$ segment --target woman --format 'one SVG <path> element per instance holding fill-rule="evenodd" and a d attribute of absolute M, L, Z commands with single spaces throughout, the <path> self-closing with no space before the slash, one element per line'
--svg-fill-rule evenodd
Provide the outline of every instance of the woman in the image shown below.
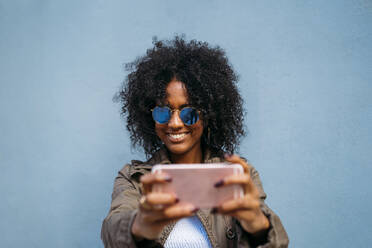
<path fill-rule="evenodd" d="M 265 247 L 288 247 L 287 235 L 278 217 L 264 203 L 265 196 L 257 171 L 238 155 L 232 155 L 239 142 L 239 138 L 244 135 L 242 101 L 235 85 L 237 78 L 221 48 L 210 46 L 206 43 L 195 41 L 186 42 L 182 37 L 176 37 L 170 41 L 154 41 L 154 47 L 148 50 L 146 55 L 129 64 L 127 68 L 130 72 L 118 97 L 123 104 L 122 111 L 127 117 L 127 127 L 130 133 L 132 144 L 141 146 L 150 159 L 145 162 L 133 161 L 121 170 L 115 181 L 110 212 L 104 221 L 102 227 L 102 239 L 106 247 Z M 180 204 L 176 195 L 151 192 L 151 186 L 155 183 L 166 183 L 173 179 L 164 174 L 153 174 L 149 173 L 153 165 L 172 163 L 211 163 L 215 162 L 228 162 L 242 164 L 245 174 L 227 177 L 215 184 L 216 188 L 234 184 L 244 185 L 244 198 L 224 202 L 217 208 L 200 210 L 190 204 Z"/>

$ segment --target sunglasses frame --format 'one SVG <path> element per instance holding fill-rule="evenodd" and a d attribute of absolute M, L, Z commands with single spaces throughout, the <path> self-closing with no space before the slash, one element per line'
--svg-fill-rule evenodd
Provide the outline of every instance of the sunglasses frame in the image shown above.
<path fill-rule="evenodd" d="M 200 119 L 200 114 L 201 112 L 197 109 L 193 107 L 187 106 L 184 107 L 180 109 L 171 109 L 170 107 L 166 106 L 160 107 L 162 106 L 157 106 L 152 109 L 151 110 L 153 120 L 158 124 L 163 125 L 168 123 L 170 119 L 166 122 L 164 123 L 160 123 L 154 119 L 153 112 L 156 107 L 163 108 L 168 108 L 171 113 L 171 118 L 173 114 L 173 113 L 177 111 L 179 112 L 179 117 L 184 125 L 187 126 L 191 126 L 196 124 Z M 181 117 L 180 114 L 183 109 L 185 109 L 186 108 L 190 108 L 194 110 L 198 113 L 198 120 L 194 123 L 189 125 L 185 123 L 184 122 Z"/>

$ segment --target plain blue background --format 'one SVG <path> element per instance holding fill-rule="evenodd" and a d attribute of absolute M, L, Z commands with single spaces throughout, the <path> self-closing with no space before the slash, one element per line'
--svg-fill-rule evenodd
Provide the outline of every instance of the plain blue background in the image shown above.
<path fill-rule="evenodd" d="M 240 153 L 249 159 L 260 172 L 268 197 L 267 202 L 280 216 L 290 237 L 292 247 L 368 247 L 372 242 L 371 216 L 372 200 L 370 177 L 372 173 L 372 4 L 371 0 L 309 1 L 247 1 L 199 0 L 177 1 L 106 1 L 100 0 L 72 1 L 0 1 L 0 7 L 0 195 L 0 247 L 103 247 L 99 237 L 101 223 L 108 211 L 114 177 L 119 169 L 131 159 L 144 159 L 143 153 L 132 149 L 117 104 L 111 100 L 126 75 L 122 65 L 133 60 L 151 46 L 152 36 L 156 35 L 161 39 L 184 33 L 188 39 L 198 39 L 223 47 L 240 77 L 239 88 L 245 101 L 247 136 L 242 142 Z"/>

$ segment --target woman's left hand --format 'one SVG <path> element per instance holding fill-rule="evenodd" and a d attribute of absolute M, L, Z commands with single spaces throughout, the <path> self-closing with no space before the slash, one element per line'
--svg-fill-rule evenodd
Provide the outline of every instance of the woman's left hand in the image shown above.
<path fill-rule="evenodd" d="M 244 170 L 244 174 L 233 175 L 226 177 L 215 185 L 217 187 L 222 187 L 228 185 L 239 184 L 243 186 L 244 192 L 244 197 L 238 199 L 230 200 L 222 204 L 216 209 L 217 213 L 228 215 L 234 217 L 238 220 L 245 231 L 253 235 L 262 233 L 269 228 L 269 222 L 267 218 L 261 210 L 260 205 L 260 201 L 259 194 L 258 190 L 254 184 L 250 175 L 250 170 L 251 166 L 244 161 L 243 159 L 236 155 L 232 155 L 230 156 L 225 156 L 226 161 L 233 163 L 242 165 Z"/>

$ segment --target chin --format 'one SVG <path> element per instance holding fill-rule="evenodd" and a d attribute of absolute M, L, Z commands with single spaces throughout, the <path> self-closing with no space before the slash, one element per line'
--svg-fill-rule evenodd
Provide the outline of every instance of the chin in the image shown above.
<path fill-rule="evenodd" d="M 187 152 L 192 149 L 187 147 L 186 147 L 182 144 L 178 145 L 173 144 L 169 145 L 166 145 L 166 146 L 170 153 L 180 155 L 187 153 Z"/>
<path fill-rule="evenodd" d="M 175 143 L 166 142 L 165 144 L 167 148 L 170 153 L 176 155 L 180 155 L 180 156 L 195 152 L 200 146 L 201 145 L 200 142 L 192 143 L 194 142 L 186 142 L 177 144 Z"/>

